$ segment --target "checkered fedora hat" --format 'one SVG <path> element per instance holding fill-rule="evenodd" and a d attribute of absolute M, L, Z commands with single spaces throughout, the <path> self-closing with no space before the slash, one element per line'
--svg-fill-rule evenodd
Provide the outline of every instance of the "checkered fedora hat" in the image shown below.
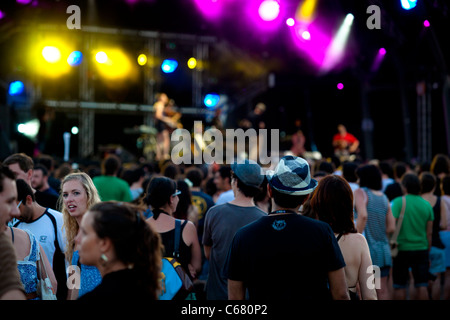
<path fill-rule="evenodd" d="M 297 195 L 305 195 L 311 193 L 317 186 L 318 182 L 314 179 L 311 178 L 309 165 L 307 161 L 302 158 L 293 156 L 285 156 L 279 162 L 274 171 L 270 170 L 266 173 L 267 178 L 271 187 L 284 194 Z"/>

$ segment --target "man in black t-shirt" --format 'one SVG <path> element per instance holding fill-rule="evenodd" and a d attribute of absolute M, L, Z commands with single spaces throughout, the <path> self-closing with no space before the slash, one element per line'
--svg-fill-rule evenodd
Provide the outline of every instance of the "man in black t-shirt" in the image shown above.
<path fill-rule="evenodd" d="M 317 185 L 317 181 L 311 178 L 308 164 L 303 158 L 287 156 L 281 159 L 274 172 L 268 172 L 267 176 L 269 183 L 268 188 L 274 211 L 268 215 L 240 229 L 235 235 L 228 255 L 225 272 L 228 276 L 228 285 L 229 299 L 243 300 L 247 289 L 250 300 L 310 300 L 349 299 L 344 269 L 345 263 L 341 252 L 331 228 L 325 223 L 302 216 L 298 213 L 298 209 Z"/>

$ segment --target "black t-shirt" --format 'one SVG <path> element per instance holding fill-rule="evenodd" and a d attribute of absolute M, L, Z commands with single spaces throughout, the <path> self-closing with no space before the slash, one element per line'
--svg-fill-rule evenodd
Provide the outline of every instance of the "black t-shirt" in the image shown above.
<path fill-rule="evenodd" d="M 213 206 L 215 205 L 214 201 L 213 201 L 212 197 L 205 193 L 200 191 L 191 191 L 192 199 L 192 203 L 197 207 L 198 211 L 198 222 L 197 231 L 199 238 L 200 244 L 202 241 L 204 228 L 204 224 L 207 211 Z"/>
<path fill-rule="evenodd" d="M 293 213 L 284 215 L 270 215 L 262 218 L 240 229 L 234 237 L 228 256 L 225 272 L 230 280 L 242 281 L 248 290 L 249 300 L 291 300 L 295 299 L 318 300 L 330 300 L 331 296 L 328 286 L 328 272 L 340 269 L 346 265 L 333 232 L 328 224 Z"/>

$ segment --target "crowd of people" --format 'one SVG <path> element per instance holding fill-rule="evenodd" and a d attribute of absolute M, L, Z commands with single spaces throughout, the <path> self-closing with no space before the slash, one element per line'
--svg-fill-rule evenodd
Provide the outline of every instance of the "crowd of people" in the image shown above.
<path fill-rule="evenodd" d="M 21 152 L 3 159 L 0 168 L 0 299 L 48 299 L 49 295 L 58 300 L 141 299 L 156 300 L 160 297 L 162 257 L 175 257 L 175 225 L 181 220 L 181 234 L 177 259 L 195 285 L 187 299 L 204 300 L 275 300 L 296 299 L 319 300 L 341 299 L 361 300 L 450 299 L 450 158 L 443 154 L 436 155 L 431 163 L 416 166 L 398 161 L 339 161 L 307 159 L 286 154 L 272 170 L 264 171 L 258 163 L 248 160 L 227 164 L 175 165 L 168 159 L 147 163 L 123 163 L 118 155 L 109 152 L 98 165 L 58 163 L 51 157 L 43 155 L 33 158 Z M 392 256 L 392 239 L 396 242 L 398 254 Z M 45 295 L 42 282 L 50 289 Z"/>

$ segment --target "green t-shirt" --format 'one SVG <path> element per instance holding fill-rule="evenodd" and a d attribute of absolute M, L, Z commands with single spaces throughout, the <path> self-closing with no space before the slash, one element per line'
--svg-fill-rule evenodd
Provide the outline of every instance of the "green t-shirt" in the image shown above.
<path fill-rule="evenodd" d="M 102 201 L 108 201 L 113 200 L 127 202 L 131 202 L 132 198 L 129 185 L 126 181 L 115 176 L 97 176 L 92 179 L 96 187 Z"/>
<path fill-rule="evenodd" d="M 425 200 L 421 196 L 408 194 L 406 197 L 406 207 L 402 224 L 397 240 L 399 250 L 404 251 L 427 250 L 429 247 L 427 236 L 427 223 L 434 220 L 434 216 L 432 206 Z M 402 206 L 402 197 L 397 197 L 392 202 L 392 212 L 394 217 L 398 219 L 399 218 Z"/>

